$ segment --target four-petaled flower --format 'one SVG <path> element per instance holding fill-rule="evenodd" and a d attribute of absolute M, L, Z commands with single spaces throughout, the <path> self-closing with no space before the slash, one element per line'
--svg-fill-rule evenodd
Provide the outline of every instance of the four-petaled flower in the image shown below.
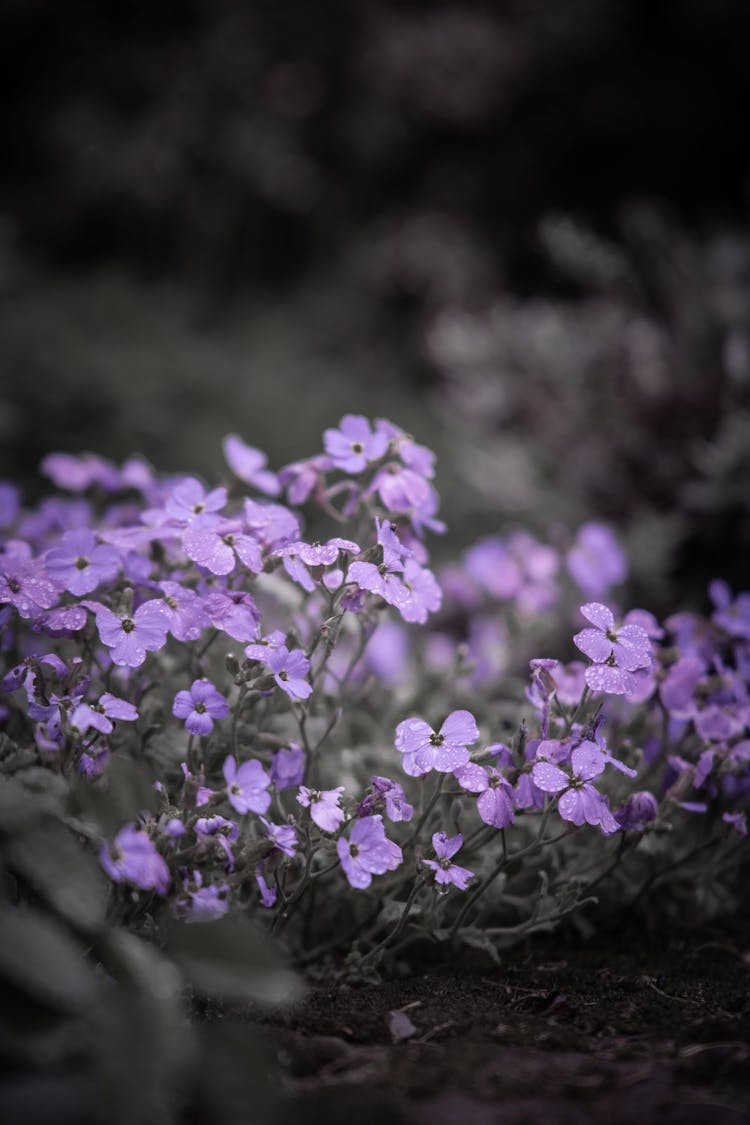
<path fill-rule="evenodd" d="M 364 798 L 358 805 L 357 811 L 358 817 L 370 817 L 384 810 L 389 819 L 395 822 L 411 820 L 414 812 L 413 806 L 407 802 L 402 786 L 388 778 L 379 776 L 372 776 L 371 781 L 373 792 Z"/>
<path fill-rule="evenodd" d="M 133 613 L 116 614 L 105 606 L 95 602 L 83 603 L 94 612 L 102 643 L 110 649 L 113 662 L 119 666 L 138 667 L 144 662 L 147 652 L 160 650 L 166 642 L 168 624 L 163 614 L 160 600 L 153 599 L 144 603 Z"/>
<path fill-rule="evenodd" d="M 344 820 L 344 813 L 340 806 L 339 802 L 344 789 L 343 785 L 331 790 L 314 790 L 304 786 L 300 786 L 296 800 L 304 807 L 309 808 L 311 817 L 315 824 L 325 832 L 336 832 Z"/>
<path fill-rule="evenodd" d="M 592 742 L 584 741 L 571 752 L 572 777 L 551 762 L 542 760 L 535 763 L 532 772 L 533 783 L 541 790 L 550 794 L 562 793 L 558 803 L 558 811 L 561 817 L 578 826 L 588 823 L 593 826 L 599 826 L 604 835 L 618 831 L 619 826 L 610 810 L 606 798 L 590 783 L 604 771 L 607 760 L 605 754 Z"/>
<path fill-rule="evenodd" d="M 103 583 L 112 583 L 117 576 L 121 563 L 120 551 L 115 547 L 103 544 L 98 546 L 94 532 L 87 528 L 76 528 L 63 534 L 59 546 L 48 552 L 45 558 L 45 565 L 48 576 L 62 588 L 78 596 L 86 595 Z"/>
<path fill-rule="evenodd" d="M 212 682 L 206 679 L 199 679 L 194 681 L 189 690 L 181 690 L 176 694 L 173 705 L 173 716 L 185 720 L 185 728 L 192 733 L 202 736 L 208 735 L 213 730 L 214 720 L 226 718 L 229 710 L 227 700 L 216 688 Z"/>
<path fill-rule="evenodd" d="M 462 834 L 458 834 L 450 839 L 444 832 L 438 832 L 432 835 L 432 845 L 437 859 L 423 859 L 422 863 L 433 869 L 435 882 L 441 885 L 447 885 L 452 884 L 461 890 L 465 890 L 470 880 L 475 875 L 472 871 L 452 863 L 452 857 L 461 849 L 463 842 Z"/>
<path fill-rule="evenodd" d="M 337 840 L 337 853 L 348 882 L 354 889 L 363 889 L 371 885 L 373 874 L 382 874 L 399 866 L 403 859 L 401 848 L 386 837 L 381 815 L 375 815 L 355 821 L 348 840 L 342 836 Z"/>
<path fill-rule="evenodd" d="M 79 703 L 72 712 L 70 719 L 71 726 L 75 727 L 84 735 L 91 726 L 102 734 L 109 734 L 113 729 L 114 725 L 112 720 L 135 721 L 138 717 L 138 712 L 134 705 L 109 693 L 105 692 L 96 703 L 90 704 L 83 702 Z"/>
<path fill-rule="evenodd" d="M 312 686 L 304 677 L 308 674 L 310 667 L 309 661 L 302 651 L 298 649 L 289 651 L 284 644 L 277 648 L 269 650 L 265 658 L 265 662 L 271 671 L 278 686 L 293 700 L 307 699 L 312 693 Z"/>
<path fill-rule="evenodd" d="M 470 754 L 467 746 L 479 740 L 479 732 L 474 716 L 466 710 L 456 710 L 448 716 L 437 733 L 424 720 L 414 717 L 403 721 L 397 726 L 395 746 L 403 755 L 402 765 L 406 773 L 412 776 L 420 776 L 434 769 L 448 774 L 469 762 Z"/>
<path fill-rule="evenodd" d="M 228 756 L 224 763 L 223 772 L 227 785 L 227 797 L 234 810 L 242 814 L 252 812 L 262 814 L 266 812 L 271 802 L 271 796 L 267 791 L 271 783 L 271 779 L 258 760 L 248 760 L 238 767 L 234 756 Z"/>
<path fill-rule="evenodd" d="M 586 669 L 585 676 L 588 686 L 594 691 L 616 694 L 627 694 L 636 684 L 631 674 L 640 669 L 649 668 L 652 663 L 651 641 L 646 631 L 637 624 L 627 624 L 615 629 L 615 619 L 610 609 L 600 603 L 593 602 L 580 606 L 580 613 L 595 626 L 581 630 L 573 639 L 577 647 L 594 662 Z"/>
<path fill-rule="evenodd" d="M 169 868 L 145 830 L 133 824 L 122 828 L 111 845 L 102 844 L 99 855 L 100 861 L 110 878 L 116 882 L 124 881 L 132 883 L 144 890 L 154 890 L 163 896 L 167 893 L 171 880 Z"/>
<path fill-rule="evenodd" d="M 223 452 L 228 465 L 239 479 L 253 486 L 260 491 L 271 496 L 277 496 L 281 490 L 281 485 L 277 476 L 267 469 L 267 456 L 261 451 L 248 445 L 236 434 L 230 434 L 223 439 Z"/>
<path fill-rule="evenodd" d="M 374 433 L 369 422 L 364 416 L 347 414 L 342 418 L 338 429 L 327 429 L 324 433 L 324 443 L 326 452 L 330 458 L 334 467 L 350 474 L 360 474 L 369 464 L 383 457 L 389 445 L 388 435 L 377 429 Z"/>

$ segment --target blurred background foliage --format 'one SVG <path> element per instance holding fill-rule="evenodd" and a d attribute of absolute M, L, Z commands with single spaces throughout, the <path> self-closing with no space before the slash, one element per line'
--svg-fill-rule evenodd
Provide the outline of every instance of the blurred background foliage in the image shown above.
<path fill-rule="evenodd" d="M 750 484 L 750 240 L 747 227 L 750 9 L 740 0 L 573 0 L 562 9 L 539 1 L 276 4 L 225 0 L 97 5 L 87 0 L 9 0 L 4 6 L 5 171 L 0 189 L 0 470 L 38 493 L 37 463 L 49 448 L 93 449 L 119 459 L 138 449 L 161 468 L 220 473 L 220 437 L 231 429 L 268 450 L 275 465 L 318 450 L 320 431 L 347 410 L 389 416 L 437 449 L 450 555 L 478 534 L 521 522 L 541 535 L 595 517 L 619 527 L 635 564 L 633 595 L 658 610 L 704 599 L 705 582 L 719 570 L 741 585 L 750 537 L 746 498 Z"/>

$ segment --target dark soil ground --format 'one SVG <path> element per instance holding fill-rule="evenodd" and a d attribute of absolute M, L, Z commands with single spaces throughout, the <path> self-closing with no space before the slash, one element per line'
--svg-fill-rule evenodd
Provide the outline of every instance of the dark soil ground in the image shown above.
<path fill-rule="evenodd" d="M 462 961 L 461 967 L 433 965 L 371 986 L 312 985 L 303 1002 L 270 1027 L 289 1094 L 283 1123 L 370 1125 L 521 1125 L 581 1122 L 739 1125 L 750 1120 L 750 929 L 686 932 L 661 939 L 633 932 L 588 942 L 554 937 L 504 953 L 502 964 Z M 414 1028 L 408 1038 L 395 1042 L 390 1027 L 391 1013 L 404 1010 Z"/>

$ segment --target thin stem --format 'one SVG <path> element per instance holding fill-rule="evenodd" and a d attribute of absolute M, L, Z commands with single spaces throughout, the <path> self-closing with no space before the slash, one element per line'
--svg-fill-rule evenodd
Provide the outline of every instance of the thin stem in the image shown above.
<path fill-rule="evenodd" d="M 417 824 L 412 834 L 407 841 L 405 846 L 410 846 L 419 839 L 420 833 L 430 814 L 440 796 L 448 774 L 440 774 L 438 782 L 434 791 L 427 805 L 423 811 Z"/>
<path fill-rule="evenodd" d="M 401 915 L 396 925 L 379 944 L 367 953 L 363 959 L 363 963 L 375 958 L 399 937 L 405 927 L 408 917 L 417 894 L 426 881 L 424 876 L 419 874 L 406 901 Z"/>
<path fill-rule="evenodd" d="M 516 852 L 508 855 L 504 833 L 502 837 L 503 843 L 503 854 L 497 863 L 468 897 L 461 908 L 451 928 L 451 938 L 453 942 L 464 919 L 475 903 L 485 892 L 511 861 L 515 861 L 550 842 L 543 840 L 543 835 L 550 812 L 553 806 L 553 802 L 548 802 L 542 815 L 537 836 L 532 843 Z"/>

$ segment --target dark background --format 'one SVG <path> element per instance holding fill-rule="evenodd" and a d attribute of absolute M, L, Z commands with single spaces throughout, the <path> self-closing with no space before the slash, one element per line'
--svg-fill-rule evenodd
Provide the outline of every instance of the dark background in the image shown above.
<path fill-rule="evenodd" d="M 161 4 L 7 0 L 2 6 L 3 179 L 0 188 L 0 470 L 38 495 L 37 463 L 50 448 L 89 449 L 120 459 L 139 450 L 161 468 L 220 473 L 220 436 L 233 429 L 268 451 L 274 465 L 318 451 L 321 431 L 347 411 L 389 416 L 438 451 L 449 551 L 478 535 L 522 523 L 543 536 L 590 518 L 610 519 L 619 529 L 634 561 L 633 595 L 656 610 L 705 599 L 705 582 L 719 572 L 742 586 L 750 540 L 747 499 L 750 482 L 750 242 L 748 228 L 750 6 L 740 0 L 573 0 L 563 6 L 540 0 L 486 3 L 274 3 L 213 0 Z"/>

